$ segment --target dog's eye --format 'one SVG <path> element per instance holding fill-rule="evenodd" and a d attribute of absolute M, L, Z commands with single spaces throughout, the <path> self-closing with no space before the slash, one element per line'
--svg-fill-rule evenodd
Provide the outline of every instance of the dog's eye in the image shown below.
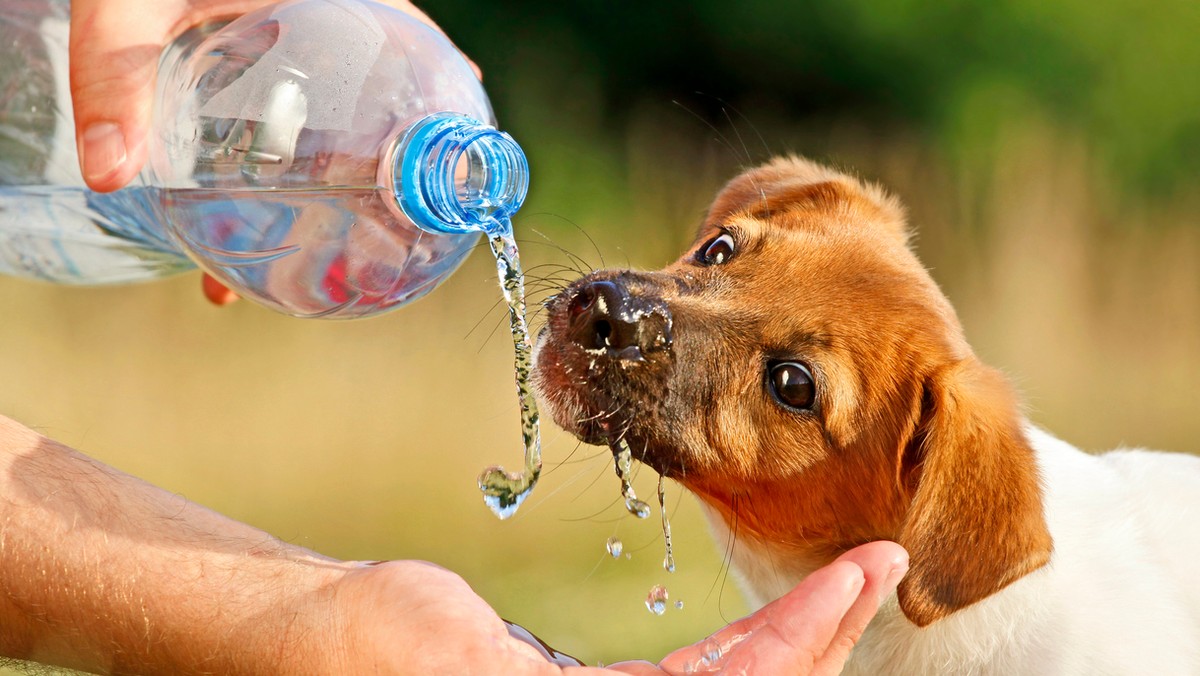
<path fill-rule="evenodd" d="M 698 258 L 700 262 L 706 265 L 720 265 L 726 263 L 733 255 L 735 251 L 735 244 L 732 236 L 728 233 L 724 233 L 707 242 L 700 250 Z"/>
<path fill-rule="evenodd" d="M 801 410 L 808 410 L 813 406 L 815 398 L 815 385 L 811 372 L 803 363 L 790 362 L 779 362 L 769 365 L 768 376 L 768 384 L 773 395 L 780 403 L 789 408 Z"/>

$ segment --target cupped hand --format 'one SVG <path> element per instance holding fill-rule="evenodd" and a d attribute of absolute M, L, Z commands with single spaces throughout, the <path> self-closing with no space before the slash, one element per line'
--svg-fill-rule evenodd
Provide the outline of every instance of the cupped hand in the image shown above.
<path fill-rule="evenodd" d="M 892 542 L 879 541 L 857 547 L 811 575 L 786 595 L 765 606 L 755 613 L 731 624 L 704 641 L 672 653 L 662 661 L 661 667 L 669 673 L 743 673 L 817 675 L 838 674 L 884 599 L 891 595 L 908 569 L 908 556 L 904 549 Z"/>
<path fill-rule="evenodd" d="M 837 674 L 882 600 L 892 592 L 907 569 L 907 553 L 892 542 L 875 542 L 856 548 L 815 573 L 783 597 L 696 644 L 671 653 L 658 665 L 642 662 L 619 663 L 605 669 L 559 665 L 548 659 L 545 649 L 519 637 L 459 576 L 431 564 L 407 560 L 356 566 L 334 583 L 317 615 L 331 632 L 319 632 L 328 637 L 311 651 L 296 654 L 306 662 L 295 666 L 301 670 L 328 673 L 443 673 L 570 674 L 618 672 L 636 674 L 739 673 Z"/>

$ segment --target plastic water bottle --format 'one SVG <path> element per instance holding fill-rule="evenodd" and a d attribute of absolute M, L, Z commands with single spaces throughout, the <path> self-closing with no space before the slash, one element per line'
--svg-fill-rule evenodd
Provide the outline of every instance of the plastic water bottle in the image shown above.
<path fill-rule="evenodd" d="M 77 284 L 121 283 L 164 276 L 198 265 L 241 295 L 288 314 L 305 317 L 351 318 L 377 314 L 426 294 L 455 270 L 483 233 L 505 232 L 526 194 L 529 170 L 519 145 L 495 128 L 490 103 L 469 64 L 443 35 L 396 9 L 361 0 L 291 0 L 257 10 L 227 24 L 195 27 L 164 50 L 159 66 L 149 162 L 129 187 L 107 195 L 87 190 L 79 172 L 67 78 L 69 0 L 12 0 L 0 15 L 0 272 Z"/>

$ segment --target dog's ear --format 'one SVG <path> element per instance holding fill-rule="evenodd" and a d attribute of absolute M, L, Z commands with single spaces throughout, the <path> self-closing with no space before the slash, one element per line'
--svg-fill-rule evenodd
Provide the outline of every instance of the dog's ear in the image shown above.
<path fill-rule="evenodd" d="M 898 588 L 899 603 L 906 617 L 921 627 L 990 595 L 1048 562 L 1053 546 L 1043 513 L 1041 487 L 1033 452 L 1021 428 L 1015 397 L 1001 374 L 970 357 L 933 375 L 926 383 L 921 428 L 907 450 L 901 469 L 915 492 L 898 541 L 910 551 L 910 570 Z"/>
<path fill-rule="evenodd" d="M 908 237 L 904 209 L 898 200 L 879 187 L 820 164 L 793 156 L 779 158 L 742 174 L 731 181 L 721 190 L 711 206 L 705 221 L 706 228 L 719 225 L 738 215 L 761 219 L 786 214 L 822 214 L 836 217 L 822 222 L 844 225 L 873 222 L 905 241 Z"/>

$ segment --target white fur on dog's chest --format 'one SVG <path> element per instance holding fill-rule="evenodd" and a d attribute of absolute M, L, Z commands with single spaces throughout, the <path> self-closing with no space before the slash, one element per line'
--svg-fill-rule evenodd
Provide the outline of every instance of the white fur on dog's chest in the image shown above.
<path fill-rule="evenodd" d="M 1143 451 L 1119 451 L 1097 456 L 1086 454 L 1032 426 L 1026 431 L 1036 455 L 1044 489 L 1045 516 L 1055 543 L 1051 563 L 997 592 L 922 629 L 904 617 L 894 595 L 886 602 L 857 645 L 843 674 L 1122 674 L 1200 674 L 1200 553 L 1200 457 Z M 732 559 L 752 604 L 758 606 L 787 592 L 814 567 L 811 562 L 789 561 L 760 543 L 736 542 Z M 709 512 L 719 547 L 726 545 L 729 532 L 717 514 Z"/>

